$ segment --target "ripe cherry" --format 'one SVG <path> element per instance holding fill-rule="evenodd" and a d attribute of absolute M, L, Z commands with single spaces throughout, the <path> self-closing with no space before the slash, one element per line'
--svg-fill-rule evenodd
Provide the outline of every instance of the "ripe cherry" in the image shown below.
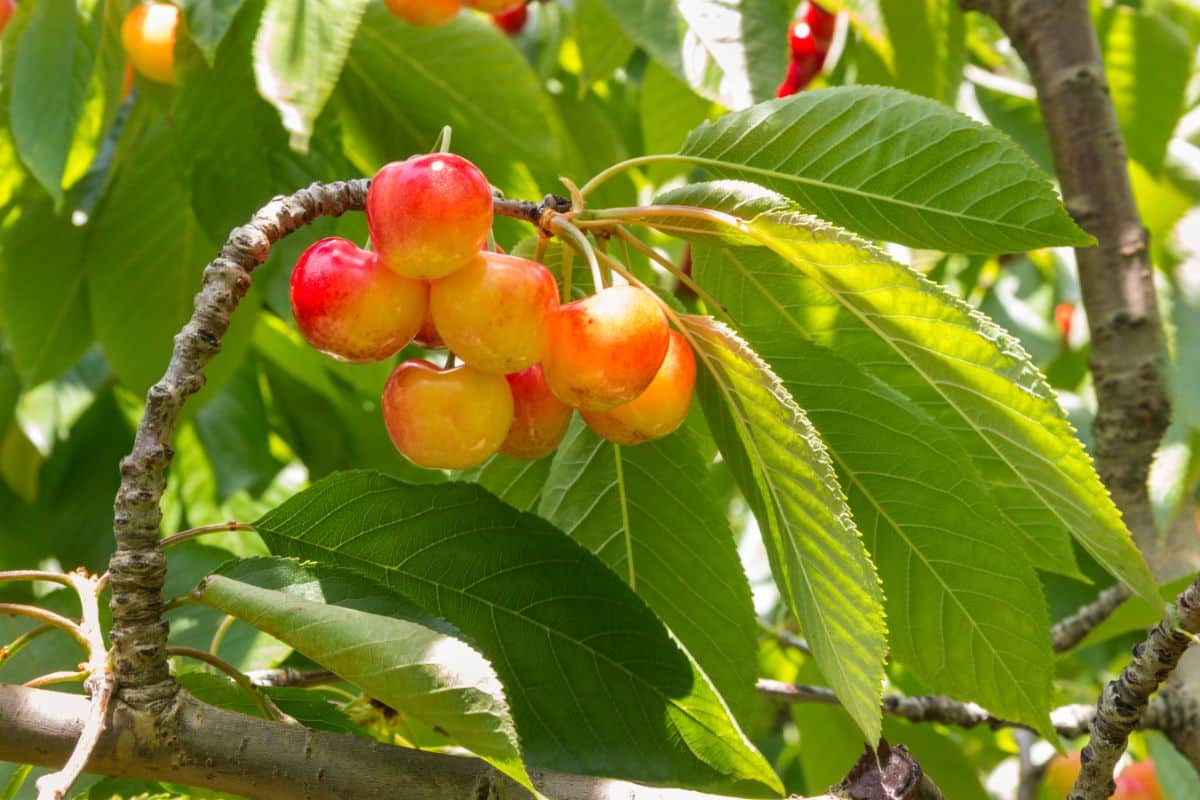
<path fill-rule="evenodd" d="M 823 51 L 828 51 L 836 29 L 837 17 L 835 13 L 828 11 L 816 3 L 809 0 L 803 16 L 812 36 L 819 48 Z"/>
<path fill-rule="evenodd" d="M 2 34 L 12 16 L 15 12 L 17 7 L 15 0 L 0 0 L 0 34 Z"/>
<path fill-rule="evenodd" d="M 1153 761 L 1146 760 L 1128 764 L 1115 778 L 1116 790 L 1112 796 L 1112 800 L 1164 800 L 1164 794 L 1158 779 Z"/>
<path fill-rule="evenodd" d="M 514 256 L 482 251 L 463 268 L 446 277 L 431 282 L 430 311 L 438 333 L 446 344 L 463 362 L 483 371 L 504 374 L 520 371 L 539 362 L 546 351 L 548 333 L 547 320 L 559 307 L 557 286 L 553 275 L 541 264 Z"/>
<path fill-rule="evenodd" d="M 493 15 L 492 20 L 494 25 L 510 36 L 514 36 L 520 33 L 526 23 L 528 14 L 526 5 L 523 1 L 521 4 L 507 11 Z"/>
<path fill-rule="evenodd" d="M 500 449 L 502 454 L 515 458 L 528 460 L 540 459 L 553 451 L 561 441 L 569 425 L 572 409 L 554 396 L 545 380 L 541 365 L 535 365 L 519 372 L 506 375 L 512 393 L 514 409 L 513 423 L 505 440 Z"/>
<path fill-rule="evenodd" d="M 1066 798 L 1081 770 L 1081 755 L 1078 750 L 1065 756 L 1056 755 L 1047 764 L 1045 778 L 1047 785 L 1057 797 Z"/>
<path fill-rule="evenodd" d="M 305 339 L 314 347 L 335 357 L 352 362 L 378 361 L 394 355 L 413 338 L 426 314 L 428 289 L 425 282 L 405 278 L 385 268 L 374 253 L 359 248 L 345 239 L 327 238 L 314 243 L 301 255 L 291 276 L 291 303 L 296 322 Z"/>
<path fill-rule="evenodd" d="M 479 371 L 465 365 L 444 370 L 425 360 L 411 360 L 400 364 L 391 374 L 382 393 L 382 412 L 389 435 L 398 450 L 413 463 L 426 468 L 464 469 L 476 466 L 495 454 L 507 435 L 513 419 L 513 397 L 504 376 Z"/>
<path fill-rule="evenodd" d="M 433 320 L 431 312 L 427 310 L 421 326 L 413 340 L 418 345 L 428 350 L 445 349 L 445 344 L 438 332 Z"/>
<path fill-rule="evenodd" d="M 688 414 L 694 390 L 696 370 L 694 356 L 690 347 L 678 332 L 671 330 L 668 351 L 657 373 L 645 391 L 629 402 L 607 411 L 580 413 L 590 428 L 603 438 L 618 444 L 633 445 L 668 435 L 680 426 Z"/>
<path fill-rule="evenodd" d="M 134 68 L 146 78 L 160 83 L 171 84 L 175 83 L 174 66 L 174 49 L 181 18 L 179 7 L 163 2 L 146 2 L 133 8 L 123 21 L 121 33 L 123 47 Z"/>
<path fill-rule="evenodd" d="M 463 0 L 464 4 L 476 10 L 489 14 L 500 14 L 512 10 L 518 5 L 523 5 L 526 0 Z"/>
<path fill-rule="evenodd" d="M 411 24 L 424 27 L 431 27 L 441 25 L 453 19 L 461 9 L 461 4 L 456 0 L 384 0 L 385 5 L 394 16 Z"/>
<path fill-rule="evenodd" d="M 667 351 L 669 330 L 665 316 L 656 299 L 647 290 L 627 285 L 605 288 L 589 297 L 566 304 L 549 317 L 549 344 L 542 365 L 547 382 L 555 394 L 566 404 L 589 411 L 607 410 L 631 401 L 645 390 L 656 374 Z"/>
<path fill-rule="evenodd" d="M 491 188 L 482 172 L 466 159 L 453 154 L 434 153 L 387 164 L 373 178 L 366 200 L 366 210 L 372 242 L 384 263 L 399 274 L 412 278 L 440 278 L 464 266 L 484 247 L 492 224 L 493 210 Z"/>
<path fill-rule="evenodd" d="M 1074 313 L 1074 306 L 1070 303 L 1063 302 L 1055 305 L 1053 312 L 1054 322 L 1060 333 L 1062 344 L 1064 348 L 1069 347 L 1071 329 Z"/>

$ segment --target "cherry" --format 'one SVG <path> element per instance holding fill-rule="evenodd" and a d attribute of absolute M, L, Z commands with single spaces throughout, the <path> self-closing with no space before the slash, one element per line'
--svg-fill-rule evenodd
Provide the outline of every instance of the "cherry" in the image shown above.
<path fill-rule="evenodd" d="M 430 311 L 438 333 L 446 344 L 463 362 L 483 371 L 504 374 L 520 371 L 540 361 L 547 348 L 547 319 L 559 306 L 557 285 L 552 274 L 541 264 L 514 256 L 482 251 L 463 268 L 446 277 L 431 282 Z"/>
<path fill-rule="evenodd" d="M 345 239 L 327 238 L 315 243 L 302 254 L 293 271 L 290 284 L 292 309 L 301 333 L 312 346 L 337 358 L 355 362 L 378 361 L 394 355 L 412 339 L 426 314 L 428 289 L 424 282 L 405 278 L 385 268 L 374 253 L 359 248 Z"/>
<path fill-rule="evenodd" d="M 1115 779 L 1116 788 L 1111 800 L 1164 800 L 1164 794 L 1158 779 L 1153 761 L 1146 760 L 1128 764 Z"/>
<path fill-rule="evenodd" d="M 1048 786 L 1057 797 L 1066 798 L 1081 770 L 1081 755 L 1078 750 L 1065 756 L 1056 755 L 1049 761 L 1046 768 L 1045 779 Z"/>
<path fill-rule="evenodd" d="M 687 416 L 691 404 L 696 374 L 695 360 L 691 348 L 678 332 L 671 330 L 669 334 L 669 347 L 662 364 L 648 387 L 633 400 L 608 411 L 596 412 L 584 411 L 580 413 L 591 429 L 603 438 L 618 444 L 631 445 L 666 436 L 678 428 Z"/>
<path fill-rule="evenodd" d="M 644 289 L 622 285 L 604 289 L 589 297 L 566 304 L 549 317 L 549 344 L 542 365 L 547 382 L 556 396 L 568 405 L 591 411 L 604 411 L 631 401 L 645 390 L 657 372 L 667 351 L 669 338 L 666 318 L 655 297 Z"/>
<path fill-rule="evenodd" d="M 509 36 L 514 36 L 520 33 L 526 23 L 528 14 L 526 5 L 523 1 L 521 4 L 507 11 L 496 14 L 492 17 L 493 24 Z"/>
<path fill-rule="evenodd" d="M 456 0 L 384 0 L 385 5 L 394 16 L 411 24 L 424 27 L 430 27 L 442 25 L 455 17 L 461 9 L 461 4 Z"/>
<path fill-rule="evenodd" d="M 525 0 L 463 0 L 464 4 L 476 10 L 489 14 L 499 14 L 513 10 L 519 5 L 524 5 Z"/>
<path fill-rule="evenodd" d="M 373 178 L 366 200 L 366 210 L 371 238 L 384 263 L 399 274 L 412 278 L 440 278 L 464 266 L 485 246 L 493 216 L 491 188 L 482 172 L 466 159 L 453 154 L 434 153 L 387 164 Z"/>
<path fill-rule="evenodd" d="M 553 451 L 561 441 L 569 425 L 572 409 L 554 396 L 545 380 L 541 365 L 535 365 L 519 372 L 506 375 L 513 396 L 514 414 L 513 423 L 504 442 L 499 449 L 502 454 L 515 458 L 527 460 L 540 459 Z"/>
<path fill-rule="evenodd" d="M 12 16 L 15 12 L 17 7 L 15 0 L 0 0 L 0 34 L 2 34 Z"/>
<path fill-rule="evenodd" d="M 174 51 L 177 32 L 181 22 L 179 7 L 163 2 L 146 2 L 133 8 L 122 23 L 121 34 L 124 50 L 137 71 L 147 78 L 160 83 L 171 84 L 175 83 L 174 66 Z"/>
<path fill-rule="evenodd" d="M 824 62 L 824 53 L 815 53 L 810 55 L 795 57 L 790 63 L 785 77 L 776 91 L 776 97 L 783 97 L 795 94 L 804 89 L 820 72 Z"/>
<path fill-rule="evenodd" d="M 1053 310 L 1053 314 L 1055 325 L 1061 333 L 1061 341 L 1064 348 L 1069 346 L 1070 333 L 1074 314 L 1074 306 L 1070 303 L 1057 303 Z"/>
<path fill-rule="evenodd" d="M 823 8 L 815 2 L 809 1 L 804 13 L 804 20 L 808 27 L 813 38 L 822 51 L 828 51 L 836 29 L 837 15 Z"/>
<path fill-rule="evenodd" d="M 413 340 L 418 345 L 428 350 L 445 349 L 445 344 L 440 335 L 433 320 L 431 311 L 427 311 L 421 325 Z"/>
<path fill-rule="evenodd" d="M 425 360 L 409 360 L 399 365 L 390 375 L 382 393 L 382 412 L 389 435 L 398 450 L 413 463 L 427 468 L 464 469 L 476 466 L 495 454 L 507 435 L 513 419 L 513 397 L 504 376 L 479 371 L 466 365 L 444 370 Z"/>

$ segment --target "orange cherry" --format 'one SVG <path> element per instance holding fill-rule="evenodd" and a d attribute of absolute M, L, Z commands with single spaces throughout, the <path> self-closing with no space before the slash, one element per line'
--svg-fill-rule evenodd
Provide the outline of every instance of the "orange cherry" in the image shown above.
<path fill-rule="evenodd" d="M 483 371 L 505 374 L 520 371 L 539 362 L 547 349 L 548 317 L 559 308 L 557 285 L 552 274 L 543 265 L 519 257 L 483 251 L 462 268 L 448 276 L 431 282 L 430 311 L 438 333 L 446 344 L 463 362 Z"/>
<path fill-rule="evenodd" d="M 554 396 L 546 382 L 540 365 L 535 365 L 520 372 L 506 375 L 512 394 L 514 409 L 513 423 L 505 440 L 500 449 L 502 454 L 518 459 L 537 460 L 551 453 L 561 441 L 569 425 L 572 409 Z"/>
<path fill-rule="evenodd" d="M 463 0 L 464 5 L 479 11 L 489 14 L 498 14 L 515 9 L 518 6 L 524 5 L 526 0 Z"/>
<path fill-rule="evenodd" d="M 173 4 L 162 2 L 146 2 L 133 8 L 123 22 L 121 30 L 122 44 L 127 55 L 136 70 L 151 81 L 167 84 L 175 83 L 174 66 L 174 51 L 177 33 L 181 23 L 180 9 Z"/>
<path fill-rule="evenodd" d="M 461 9 L 461 4 L 456 0 L 383 0 L 386 6 L 393 15 L 402 20 L 411 24 L 424 27 L 432 27 L 441 25 L 453 19 Z"/>
<path fill-rule="evenodd" d="M 597 412 L 582 411 L 581 415 L 591 429 L 603 438 L 618 444 L 632 445 L 666 436 L 678 428 L 687 416 L 691 404 L 696 376 L 695 357 L 690 347 L 678 332 L 670 330 L 668 351 L 657 373 L 647 388 L 633 400 L 609 410 Z"/>
<path fill-rule="evenodd" d="M 643 289 L 627 285 L 605 288 L 589 297 L 566 304 L 549 317 L 549 344 L 542 365 L 546 380 L 557 397 L 568 405 L 588 411 L 604 411 L 629 402 L 642 393 L 654 378 L 667 352 L 669 338 L 667 320 L 655 297 Z"/>
<path fill-rule="evenodd" d="M 1081 754 L 1078 750 L 1065 756 L 1059 755 L 1054 756 L 1048 763 L 1046 768 L 1045 779 L 1047 785 L 1055 795 L 1061 798 L 1066 798 L 1081 770 Z"/>
<path fill-rule="evenodd" d="M 389 436 L 401 454 L 417 465 L 428 468 L 465 469 L 478 465 L 497 452 L 507 435 L 513 420 L 513 400 L 508 381 L 501 375 L 482 372 L 466 365 L 444 370 L 425 360 L 411 360 L 400 364 L 391 374 L 382 393 L 382 411 Z"/>

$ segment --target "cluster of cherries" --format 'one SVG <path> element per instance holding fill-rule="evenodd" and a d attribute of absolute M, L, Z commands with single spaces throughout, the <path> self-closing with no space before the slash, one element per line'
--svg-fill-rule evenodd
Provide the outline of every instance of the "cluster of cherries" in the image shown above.
<path fill-rule="evenodd" d="M 615 443 L 631 445 L 667 435 L 680 426 L 689 411 L 695 380 L 695 356 L 681 335 L 669 327 L 660 300 L 644 288 L 625 284 L 602 288 L 586 298 L 561 304 L 555 276 L 540 263 L 486 249 L 493 218 L 493 194 L 487 179 L 472 163 L 456 155 L 437 153 L 385 165 L 373 178 L 365 203 L 372 251 L 343 239 L 326 238 L 310 246 L 298 260 L 291 277 L 291 305 L 300 331 L 312 346 L 343 361 L 368 362 L 390 358 L 412 341 L 427 349 L 449 348 L 445 367 L 420 358 L 403 362 L 390 374 L 382 393 L 382 410 L 388 433 L 401 454 L 422 467 L 456 469 L 476 466 L 497 452 L 529 461 L 550 454 L 563 438 L 574 408 L 597 434 Z"/>
<path fill-rule="evenodd" d="M 786 74 L 776 91 L 776 97 L 790 96 L 803 90 L 820 72 L 823 67 L 832 42 L 836 26 L 836 14 L 828 11 L 810 0 L 806 0 L 797 20 L 789 30 L 789 42 L 791 58 Z"/>
<path fill-rule="evenodd" d="M 492 15 L 494 24 L 510 35 L 516 35 L 523 27 L 527 18 L 526 0 L 384 0 L 385 4 L 394 16 L 411 24 L 422 26 L 438 26 L 446 23 L 455 17 L 464 6 Z"/>

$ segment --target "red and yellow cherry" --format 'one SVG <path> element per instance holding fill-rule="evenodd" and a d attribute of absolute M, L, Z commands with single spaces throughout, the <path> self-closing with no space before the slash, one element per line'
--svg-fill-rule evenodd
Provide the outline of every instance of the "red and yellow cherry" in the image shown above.
<path fill-rule="evenodd" d="M 461 3 L 456 0 L 384 0 L 384 4 L 394 16 L 404 21 L 417 26 L 430 27 L 442 25 L 455 17 L 461 9 Z"/>
<path fill-rule="evenodd" d="M 441 338 L 433 321 L 432 315 L 428 310 L 421 325 L 413 340 L 416 344 L 425 349 L 430 350 L 445 349 L 445 343 Z"/>
<path fill-rule="evenodd" d="M 513 420 L 513 398 L 505 376 L 482 372 L 466 365 L 444 370 L 425 360 L 410 360 L 399 365 L 390 375 L 382 393 L 382 412 L 389 435 L 398 450 L 413 463 L 426 468 L 465 469 L 478 465 L 497 452 L 507 435 Z"/>
<path fill-rule="evenodd" d="M 464 5 L 479 11 L 489 14 L 499 14 L 513 9 L 518 5 L 523 5 L 526 0 L 463 0 Z"/>
<path fill-rule="evenodd" d="M 494 215 L 491 188 L 482 172 L 466 159 L 453 154 L 434 153 L 387 164 L 373 177 L 366 200 L 366 211 L 371 239 L 382 260 L 389 268 L 406 277 L 430 279 L 443 277 L 463 267 L 485 246 Z"/>
<path fill-rule="evenodd" d="M 1065 756 L 1059 755 L 1054 756 L 1047 764 L 1045 778 L 1047 785 L 1057 797 L 1066 798 L 1081 770 L 1081 755 L 1078 750 Z"/>
<path fill-rule="evenodd" d="M 392 356 L 407 344 L 419 329 L 427 311 L 428 286 L 425 282 L 402 277 L 383 266 L 376 254 L 359 248 L 347 240 L 333 237 L 317 241 L 303 253 L 293 270 L 290 287 L 293 313 L 302 335 L 313 347 L 343 360 L 355 362 L 378 361 Z"/>
<path fill-rule="evenodd" d="M 541 264 L 514 256 L 482 251 L 465 266 L 448 276 L 431 282 L 430 311 L 438 333 L 449 348 L 465 363 L 483 371 L 504 374 L 520 371 L 541 361 L 548 344 L 548 319 L 559 307 L 557 286 L 553 275 Z"/>
<path fill-rule="evenodd" d="M 1153 761 L 1146 760 L 1128 764 L 1115 778 L 1116 789 L 1111 800 L 1164 800 L 1164 794 L 1158 779 Z"/>
<path fill-rule="evenodd" d="M 15 0 L 0 0 L 0 34 L 2 34 L 7 25 L 17 8 Z"/>
<path fill-rule="evenodd" d="M 659 369 L 668 348 L 669 334 L 666 318 L 655 297 L 643 289 L 622 284 L 604 289 L 589 297 L 566 304 L 549 317 L 549 343 L 542 365 L 547 382 L 556 396 L 566 404 L 588 411 L 604 411 L 631 401 L 645 390 Z"/>
<path fill-rule="evenodd" d="M 823 51 L 828 51 L 832 41 L 836 28 L 837 15 L 825 9 L 815 2 L 809 1 L 803 17 L 816 44 Z"/>
<path fill-rule="evenodd" d="M 569 425 L 572 409 L 560 401 L 551 391 L 546 382 L 540 365 L 535 365 L 523 371 L 506 375 L 512 395 L 514 411 L 513 421 L 507 436 L 500 448 L 502 454 L 518 459 L 537 460 L 551 453 L 561 441 Z"/>
<path fill-rule="evenodd" d="M 603 438 L 618 444 L 633 445 L 666 436 L 676 430 L 687 416 L 692 400 L 696 373 L 695 360 L 691 348 L 678 332 L 671 330 L 669 334 L 669 346 L 660 368 L 647 388 L 633 400 L 610 410 L 598 412 L 581 411 L 581 415 L 591 429 Z"/>
<path fill-rule="evenodd" d="M 515 36 L 521 32 L 527 20 L 528 13 L 526 4 L 522 2 L 521 4 L 507 11 L 493 15 L 492 20 L 493 24 L 509 36 Z"/>
<path fill-rule="evenodd" d="M 173 4 L 162 2 L 146 2 L 133 8 L 122 23 L 121 36 L 125 52 L 135 69 L 146 78 L 159 83 L 171 84 L 175 83 L 174 66 L 174 51 L 177 33 L 181 22 L 180 9 Z"/>

